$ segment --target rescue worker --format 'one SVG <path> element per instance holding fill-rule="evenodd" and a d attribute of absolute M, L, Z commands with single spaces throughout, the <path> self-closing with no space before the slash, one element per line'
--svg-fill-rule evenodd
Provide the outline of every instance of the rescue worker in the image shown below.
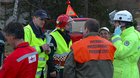
<path fill-rule="evenodd" d="M 114 58 L 114 63 L 113 61 L 114 67 L 114 74 L 113 78 L 139 78 L 139 72 L 137 64 L 140 54 L 140 36 L 138 31 L 136 31 L 132 25 L 133 19 L 132 14 L 126 10 L 121 10 L 123 11 L 118 11 L 115 15 L 113 21 L 114 19 L 114 26 L 116 27 L 114 31 L 113 38 L 112 36 L 112 41 L 116 48 L 116 50 Z"/>
<path fill-rule="evenodd" d="M 44 33 L 42 30 L 43 25 L 44 26 L 46 20 L 47 22 L 48 16 L 47 14 L 46 11 L 42 10 L 37 10 L 33 15 L 32 20 L 28 25 L 24 27 L 24 40 L 28 42 L 29 42 L 30 45 L 34 47 L 37 51 L 39 55 L 38 66 L 36 74 L 36 78 L 46 78 L 47 74 L 47 65 L 46 63 L 48 59 L 48 53 L 50 49 L 48 43 L 47 45 L 47 41 Z"/>
<path fill-rule="evenodd" d="M 140 22 L 137 22 L 137 26 L 136 29 L 140 34 Z M 139 74 L 140 72 L 140 57 L 138 62 Z"/>
<path fill-rule="evenodd" d="M 30 46 L 29 46 L 28 42 L 24 42 L 23 37 L 24 39 L 24 31 L 23 26 L 19 23 L 10 23 L 5 27 L 4 28 L 3 32 L 4 30 L 5 37 L 7 41 L 14 49 L 14 51 L 4 60 L 4 64 L 3 64 L 1 69 L 0 70 L 0 78 L 35 78 L 36 71 L 37 67 L 38 59 L 38 54 L 34 48 Z"/>
<path fill-rule="evenodd" d="M 70 51 L 70 48 L 72 44 L 72 40 L 70 39 L 69 32 L 70 28 L 72 27 L 71 23 L 73 20 L 72 18 L 67 15 L 63 14 L 59 16 L 58 17 L 56 21 L 56 29 L 49 34 L 52 36 L 51 44 L 55 45 L 53 46 L 55 47 L 51 48 L 52 51 L 50 55 L 50 62 L 47 63 L 51 64 L 49 66 L 50 69 L 49 70 L 50 74 L 49 72 L 50 78 L 54 77 L 52 78 L 63 78 L 63 75 L 64 63 L 67 56 Z M 57 72 L 57 76 L 56 74 Z"/>
<path fill-rule="evenodd" d="M 101 37 L 106 39 L 109 40 L 110 40 L 110 32 L 108 28 L 106 27 L 102 27 L 99 29 L 99 33 Z"/>
<path fill-rule="evenodd" d="M 97 20 L 93 19 L 88 19 L 90 20 L 87 20 L 84 26 L 84 37 L 83 39 L 78 41 L 74 43 L 73 42 L 72 49 L 72 53 L 71 51 L 67 58 L 64 67 L 64 78 L 112 78 L 113 76 L 113 67 L 112 62 L 114 58 L 114 53 L 116 49 L 113 45 L 112 43 L 105 39 L 98 36 L 98 31 L 100 26 Z"/>

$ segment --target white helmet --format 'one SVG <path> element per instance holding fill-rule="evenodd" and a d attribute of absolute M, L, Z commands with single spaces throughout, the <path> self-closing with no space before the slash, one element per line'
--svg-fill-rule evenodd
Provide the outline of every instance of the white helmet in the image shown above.
<path fill-rule="evenodd" d="M 113 20 L 116 21 L 120 21 L 133 22 L 133 18 L 131 13 L 126 10 L 121 10 L 123 11 L 118 11 L 115 15 Z"/>

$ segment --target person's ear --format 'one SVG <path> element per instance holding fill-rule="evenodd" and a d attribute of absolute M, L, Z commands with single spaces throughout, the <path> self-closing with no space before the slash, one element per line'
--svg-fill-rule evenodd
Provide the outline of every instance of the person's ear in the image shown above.
<path fill-rule="evenodd" d="M 89 33 L 89 31 L 86 27 L 85 29 L 86 33 Z"/>

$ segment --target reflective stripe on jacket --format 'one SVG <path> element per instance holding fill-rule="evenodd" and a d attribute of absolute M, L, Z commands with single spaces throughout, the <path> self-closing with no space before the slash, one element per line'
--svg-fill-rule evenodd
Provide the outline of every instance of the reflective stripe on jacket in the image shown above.
<path fill-rule="evenodd" d="M 122 32 L 121 36 L 117 35 L 112 37 L 112 41 L 116 48 L 117 49 L 115 53 L 114 60 L 114 78 L 139 78 L 139 73 L 137 64 L 140 54 L 140 33 L 137 33 L 139 32 L 135 30 L 134 27 L 130 27 L 126 29 Z"/>
<path fill-rule="evenodd" d="M 51 34 L 55 40 L 56 41 L 56 45 L 57 45 L 56 51 L 54 55 L 54 60 L 61 61 L 65 61 L 65 60 L 67 56 L 70 51 L 70 48 L 72 44 L 72 41 L 69 42 L 69 45 L 67 45 L 66 41 L 64 39 L 61 34 L 57 31 L 52 32 Z"/>
<path fill-rule="evenodd" d="M 17 59 L 17 62 L 19 62 L 29 57 L 32 57 L 30 58 L 31 60 L 31 61 L 35 59 L 36 61 L 36 55 L 34 59 L 34 55 L 38 54 L 38 52 L 32 52 L 34 53 L 29 53 L 22 56 Z"/>
<path fill-rule="evenodd" d="M 11 53 L 6 59 L 5 57 L 4 63 L 2 67 L 2 69 L 0 69 L 0 78 L 35 78 L 37 68 L 38 60 L 37 62 L 38 58 L 38 54 L 34 48 L 30 47 L 28 43 L 26 42 L 22 42 L 24 43 L 21 43 L 17 46 L 13 52 L 11 52 Z"/>
<path fill-rule="evenodd" d="M 30 25 L 28 25 L 24 27 L 24 40 L 28 42 L 29 42 L 30 45 L 34 47 L 35 47 L 35 48 L 37 51 L 39 55 L 38 66 L 38 68 L 44 67 L 45 69 L 46 67 L 46 62 L 48 59 L 48 55 L 44 53 L 46 52 L 41 52 L 40 46 L 43 46 L 41 45 L 46 44 L 46 39 L 43 40 L 42 38 L 37 38 L 34 33 Z M 38 69 L 37 72 L 41 71 Z"/>
<path fill-rule="evenodd" d="M 89 62 L 87 61 L 94 60 L 113 60 L 114 58 L 114 53 L 116 49 L 110 41 L 109 43 L 109 41 L 98 36 L 90 36 L 86 38 L 84 38 L 84 39 L 77 42 L 72 45 L 72 48 L 74 52 L 74 58 L 77 62 L 82 63 Z"/>

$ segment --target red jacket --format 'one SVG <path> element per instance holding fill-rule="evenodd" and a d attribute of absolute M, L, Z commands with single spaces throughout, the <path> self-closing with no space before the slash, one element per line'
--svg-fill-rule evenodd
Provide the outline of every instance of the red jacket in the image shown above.
<path fill-rule="evenodd" d="M 1 70 L 0 71 L 0 78 L 35 78 L 35 77 L 37 66 L 38 55 L 34 48 L 30 47 L 28 43 L 26 42 L 19 44 L 16 48 L 4 61 L 4 63 Z"/>

